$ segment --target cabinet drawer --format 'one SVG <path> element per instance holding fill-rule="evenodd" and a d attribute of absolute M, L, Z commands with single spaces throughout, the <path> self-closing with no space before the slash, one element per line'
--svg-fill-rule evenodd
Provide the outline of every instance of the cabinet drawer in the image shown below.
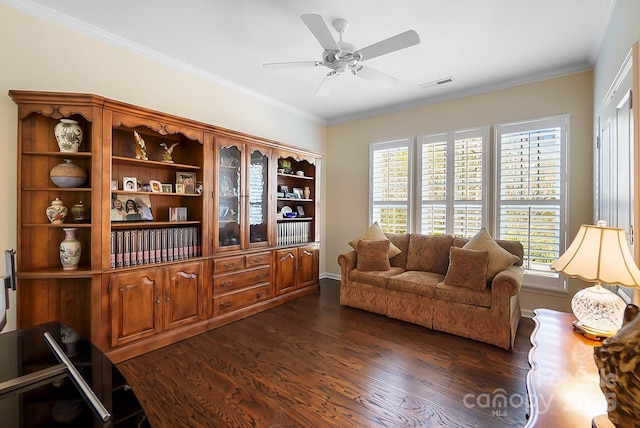
<path fill-rule="evenodd" d="M 213 290 L 215 296 L 230 291 L 267 282 L 270 282 L 271 270 L 270 266 L 264 266 L 259 268 L 218 277 L 214 277 L 214 286 Z"/>
<path fill-rule="evenodd" d="M 260 286 L 230 294 L 220 297 L 214 298 L 214 316 L 220 315 L 240 309 L 262 301 L 268 299 L 268 283 Z"/>
<path fill-rule="evenodd" d="M 234 271 L 240 269 L 244 267 L 244 256 L 240 255 L 239 256 L 213 260 L 213 270 L 214 274 Z"/>
<path fill-rule="evenodd" d="M 271 262 L 271 251 L 266 251 L 268 252 L 263 252 L 251 254 L 245 256 L 245 266 L 248 267 L 263 265 L 269 265 Z"/>

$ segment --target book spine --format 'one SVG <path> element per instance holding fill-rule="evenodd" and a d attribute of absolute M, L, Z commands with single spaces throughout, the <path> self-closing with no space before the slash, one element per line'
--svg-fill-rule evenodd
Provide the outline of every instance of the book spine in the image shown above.
<path fill-rule="evenodd" d="M 155 229 L 150 229 L 152 230 L 148 230 L 149 236 L 149 263 L 152 264 L 156 263 L 155 256 Z"/>
<path fill-rule="evenodd" d="M 137 230 L 136 232 L 137 244 L 137 256 L 138 264 L 140 265 L 144 264 L 143 253 L 144 244 L 143 231 L 141 230 Z"/>
<path fill-rule="evenodd" d="M 122 230 L 118 230 L 116 239 L 117 239 L 116 248 L 116 268 L 122 268 L 123 266 L 123 232 Z"/>
<path fill-rule="evenodd" d="M 167 229 L 163 227 L 162 232 L 162 241 L 161 254 L 161 258 L 162 262 L 167 262 L 168 260 L 167 249 L 168 251 L 168 244 Z"/>
<path fill-rule="evenodd" d="M 144 264 L 149 264 L 149 231 L 150 230 L 147 229 L 143 230 L 143 256 Z"/>
<path fill-rule="evenodd" d="M 111 231 L 110 252 L 110 268 L 114 269 L 116 266 L 116 242 L 117 240 L 115 231 Z"/>
<path fill-rule="evenodd" d="M 125 230 L 123 236 L 123 266 L 125 267 L 129 267 L 130 265 L 130 230 Z"/>
<path fill-rule="evenodd" d="M 167 261 L 170 262 L 174 260 L 173 257 L 173 234 L 172 229 L 167 229 Z"/>
<path fill-rule="evenodd" d="M 155 259 L 156 263 L 160 263 L 162 260 L 161 256 L 162 240 L 162 232 L 160 229 L 156 229 L 155 234 Z"/>
<path fill-rule="evenodd" d="M 136 266 L 137 264 L 137 231 L 135 230 L 131 230 L 130 239 L 130 265 L 132 266 Z"/>

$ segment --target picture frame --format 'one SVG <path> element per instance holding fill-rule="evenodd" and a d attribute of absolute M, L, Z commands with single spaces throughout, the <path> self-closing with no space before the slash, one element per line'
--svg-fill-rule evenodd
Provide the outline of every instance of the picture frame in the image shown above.
<path fill-rule="evenodd" d="M 175 186 L 175 193 L 186 193 L 185 190 L 185 186 L 184 184 L 176 183 Z"/>
<path fill-rule="evenodd" d="M 149 180 L 150 190 L 153 193 L 162 193 L 163 191 L 161 182 L 157 180 Z"/>
<path fill-rule="evenodd" d="M 154 217 L 153 216 L 152 206 L 150 198 L 148 195 L 143 195 L 113 194 L 111 207 L 110 218 L 112 222 L 127 221 L 125 222 L 146 221 L 152 221 Z"/>
<path fill-rule="evenodd" d="M 293 194 L 295 195 L 295 199 L 302 199 L 303 197 L 303 192 L 302 188 L 293 188 Z"/>
<path fill-rule="evenodd" d="M 169 222 L 182 222 L 187 221 L 187 207 L 169 207 Z"/>
<path fill-rule="evenodd" d="M 298 217 L 303 217 L 305 216 L 305 212 L 303 206 L 301 205 L 297 205 L 296 208 L 296 212 L 297 210 Z"/>
<path fill-rule="evenodd" d="M 161 183 L 162 192 L 165 193 L 173 193 L 173 185 L 169 183 Z"/>
<path fill-rule="evenodd" d="M 289 194 L 289 190 L 288 186 L 284 185 L 280 185 L 280 192 L 286 195 L 288 192 Z"/>
<path fill-rule="evenodd" d="M 137 183 L 137 178 L 133 177 L 124 177 L 122 178 L 123 186 L 123 190 L 127 192 L 136 192 L 138 188 Z"/>
<path fill-rule="evenodd" d="M 182 184 L 184 187 L 184 193 L 191 193 L 191 194 L 195 193 L 196 177 L 196 172 L 177 171 L 176 174 L 176 184 Z"/>
<path fill-rule="evenodd" d="M 111 183 L 111 190 L 118 190 L 118 181 L 116 180 L 112 180 Z"/>
<path fill-rule="evenodd" d="M 195 193 L 201 195 L 203 192 L 203 184 L 201 181 L 197 181 L 196 184 L 195 189 Z"/>

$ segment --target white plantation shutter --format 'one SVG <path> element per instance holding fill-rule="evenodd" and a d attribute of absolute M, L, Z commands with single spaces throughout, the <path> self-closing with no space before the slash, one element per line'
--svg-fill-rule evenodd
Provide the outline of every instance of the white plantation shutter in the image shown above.
<path fill-rule="evenodd" d="M 483 188 L 488 186 L 486 162 L 488 142 L 488 126 L 478 129 L 425 136 L 419 138 L 420 207 L 419 226 L 420 233 L 437 235 L 448 234 L 463 237 L 471 237 L 481 228 L 484 220 L 483 213 L 486 213 L 486 203 Z"/>
<path fill-rule="evenodd" d="M 371 194 L 370 223 L 377 221 L 384 232 L 391 233 L 404 233 L 409 231 L 410 178 L 411 174 L 410 162 L 412 150 L 412 141 L 407 139 L 393 142 L 379 143 L 372 144 L 370 150 L 370 176 Z"/>
<path fill-rule="evenodd" d="M 566 157 L 568 134 L 568 115 L 551 118 L 496 126 L 496 150 L 498 165 L 497 189 L 498 235 L 500 239 L 521 241 L 525 251 L 524 266 L 528 274 L 548 276 L 549 280 L 542 282 L 543 287 L 562 288 L 565 284 L 550 270 L 550 265 L 559 257 L 565 246 L 566 202 Z"/>

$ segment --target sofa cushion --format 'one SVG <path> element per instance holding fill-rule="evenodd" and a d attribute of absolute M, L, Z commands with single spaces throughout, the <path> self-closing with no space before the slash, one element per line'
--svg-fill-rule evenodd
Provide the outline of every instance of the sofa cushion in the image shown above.
<path fill-rule="evenodd" d="M 408 249 L 410 237 L 411 236 L 409 233 L 397 234 L 386 233 L 387 238 L 399 249 L 402 251 L 399 254 L 389 259 L 391 266 L 406 268 Z"/>
<path fill-rule="evenodd" d="M 463 287 L 479 291 L 485 290 L 487 285 L 486 278 L 489 260 L 489 252 L 485 250 L 474 250 L 459 248 L 452 246 L 450 249 L 450 261 L 448 270 L 444 280 L 446 285 Z"/>
<path fill-rule="evenodd" d="M 436 273 L 419 271 L 406 271 L 403 273 L 390 277 L 387 284 L 387 288 L 404 292 L 430 297 L 434 297 L 435 293 L 435 286 L 443 280 L 444 276 Z"/>
<path fill-rule="evenodd" d="M 392 267 L 386 271 L 372 271 L 366 272 L 360 271 L 356 269 L 351 271 L 349 274 L 349 280 L 351 281 L 374 286 L 382 288 L 386 288 L 388 279 L 393 276 L 400 274 L 404 272 L 403 268 L 396 267 Z"/>
<path fill-rule="evenodd" d="M 349 244 L 353 249 L 357 251 L 357 244 L 361 239 L 372 240 L 383 240 L 387 239 L 385 235 L 379 226 L 377 222 L 374 222 L 368 229 L 356 238 L 349 242 Z M 391 244 L 388 253 L 390 258 L 400 253 L 400 250 L 396 246 Z"/>
<path fill-rule="evenodd" d="M 492 300 L 491 289 L 485 289 L 481 291 L 455 286 L 450 286 L 443 282 L 436 285 L 435 290 L 435 298 L 440 301 L 447 302 L 453 302 L 468 305 L 490 308 Z"/>
<path fill-rule="evenodd" d="M 482 227 L 480 231 L 466 244 L 462 247 L 463 249 L 486 250 L 489 252 L 489 263 L 486 277 L 487 281 L 491 280 L 495 275 L 507 267 L 521 260 L 519 257 L 511 253 L 500 246 L 496 242 L 487 231 L 485 227 Z"/>
<path fill-rule="evenodd" d="M 447 272 L 449 261 L 449 249 L 452 245 L 453 237 L 449 235 L 440 236 L 412 234 L 409 243 L 406 270 L 411 270 L 429 272 L 440 274 L 444 276 Z"/>
<path fill-rule="evenodd" d="M 522 245 L 519 241 L 503 240 L 495 239 L 496 243 L 501 247 L 513 254 L 519 257 L 520 260 L 513 265 L 517 266 L 523 266 L 524 250 Z M 454 237 L 452 245 L 456 247 L 462 248 L 465 244 L 469 242 L 469 239 L 458 237 Z"/>
<path fill-rule="evenodd" d="M 386 239 L 385 240 L 375 241 L 363 239 L 357 243 L 357 269 L 361 271 L 386 271 L 390 269 L 388 253 L 390 245 L 390 241 Z"/>

